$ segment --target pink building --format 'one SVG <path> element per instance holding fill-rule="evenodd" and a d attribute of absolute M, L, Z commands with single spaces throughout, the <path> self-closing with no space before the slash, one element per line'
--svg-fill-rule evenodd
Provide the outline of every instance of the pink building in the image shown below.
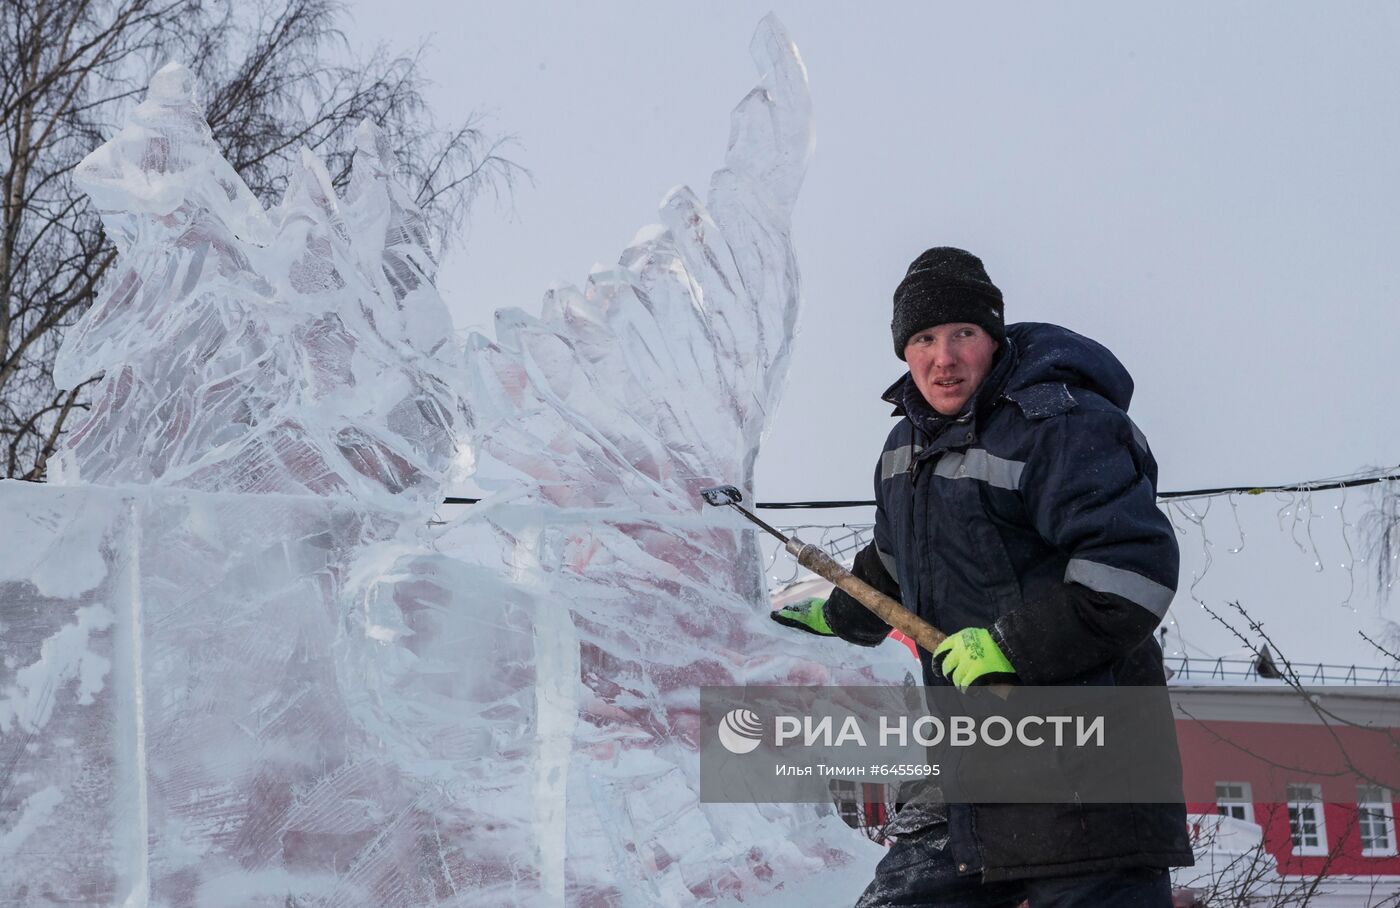
<path fill-rule="evenodd" d="M 1198 852 L 1198 868 L 1177 874 L 1180 883 L 1267 904 L 1318 884 L 1309 906 L 1365 906 L 1400 897 L 1400 868 L 1395 819 L 1400 773 L 1400 687 L 1386 670 L 1361 671 L 1389 685 L 1329 684 L 1306 687 L 1306 695 L 1276 679 L 1193 679 L 1179 670 L 1171 685 L 1188 808 Z M 1309 665 L 1303 676 L 1327 667 Z"/>

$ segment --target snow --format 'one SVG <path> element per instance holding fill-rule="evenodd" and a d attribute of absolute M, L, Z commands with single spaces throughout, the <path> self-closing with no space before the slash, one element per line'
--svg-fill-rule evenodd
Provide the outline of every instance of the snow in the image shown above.
<path fill-rule="evenodd" d="M 800 295 L 789 222 L 813 141 L 805 72 L 790 39 L 770 16 L 751 44 L 761 83 L 734 110 L 728 153 L 705 198 L 679 187 L 614 266 L 546 293 L 539 315 L 502 309 L 494 339 L 475 334 L 459 347 L 436 289 L 421 213 L 397 183 L 387 141 L 368 123 L 357 133 L 353 178 L 343 198 L 308 151 L 278 206 L 264 212 L 214 147 L 188 70 L 165 66 L 128 124 L 77 171 L 120 252 L 113 281 L 66 341 L 56 370 L 67 385 L 98 376 L 92 408 L 66 439 L 49 486 L 0 482 L 7 556 L 0 570 L 0 758 L 9 768 L 0 796 L 0 902 L 66 901 L 93 904 L 430 906 L 797 904 L 862 888 L 881 852 L 824 807 L 699 803 L 699 687 L 718 684 L 900 682 L 908 659 L 793 636 L 768 620 L 760 549 L 749 526 L 700 500 L 700 488 L 733 483 L 751 497 L 754 461 L 783 389 Z M 442 524 L 430 523 L 445 489 L 467 465 L 489 499 Z"/>

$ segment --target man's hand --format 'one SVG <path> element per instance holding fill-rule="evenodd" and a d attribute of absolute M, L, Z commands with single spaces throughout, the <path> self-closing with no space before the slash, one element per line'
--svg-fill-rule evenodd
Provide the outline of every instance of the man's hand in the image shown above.
<path fill-rule="evenodd" d="M 933 664 L 936 670 L 951 680 L 960 692 L 965 692 L 973 684 L 1005 683 L 1014 677 L 1015 670 L 991 636 L 988 630 L 983 628 L 967 628 L 947 638 L 932 652 Z"/>
<path fill-rule="evenodd" d="M 770 617 L 778 623 L 821 636 L 834 636 L 834 633 L 827 624 L 823 610 L 826 600 L 821 598 L 808 598 L 771 612 Z"/>

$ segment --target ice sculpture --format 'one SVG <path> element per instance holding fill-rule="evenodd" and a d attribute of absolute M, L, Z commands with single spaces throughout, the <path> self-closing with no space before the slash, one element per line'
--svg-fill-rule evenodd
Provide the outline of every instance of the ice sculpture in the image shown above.
<path fill-rule="evenodd" d="M 538 690 L 551 692 L 541 704 L 540 788 L 569 807 L 542 865 L 546 891 L 570 904 L 690 905 L 728 893 L 753 901 L 853 858 L 859 844 L 834 817 L 820 818 L 814 808 L 698 805 L 698 740 L 714 731 L 696 725 L 699 686 L 853 681 L 859 676 L 850 649 L 803 647 L 769 622 L 755 537 L 700 501 L 699 489 L 731 482 L 750 492 L 761 437 L 777 405 L 787 370 L 799 299 L 798 273 L 790 237 L 790 217 L 813 143 L 805 70 L 783 28 L 770 17 L 761 24 L 750 48 L 763 78 L 734 111 L 725 167 L 714 174 L 706 203 L 684 187 L 670 193 L 661 206 L 661 226 L 643 230 L 614 269 L 593 273 L 582 291 L 568 285 L 548 291 L 539 319 L 514 309 L 497 313 L 497 342 L 471 337 L 467 356 L 479 484 L 502 491 L 446 536 L 447 547 L 485 521 L 534 563 L 529 577 L 544 602 L 536 620 Z"/>
<path fill-rule="evenodd" d="M 8 514 L 0 563 L 0 902 L 199 906 L 434 906 L 787 904 L 799 882 L 824 888 L 845 871 L 863 879 L 877 855 L 827 809 L 697 803 L 700 685 L 836 681 L 893 676 L 841 644 L 793 640 L 769 622 L 753 534 L 699 502 L 698 488 L 730 482 L 749 490 L 760 439 L 782 389 L 799 296 L 788 222 L 811 145 L 805 72 L 789 39 L 769 17 L 751 46 L 764 80 L 735 110 L 728 154 L 705 203 L 680 188 L 614 269 L 548 293 L 540 318 L 502 311 L 495 342 L 473 336 L 464 355 L 452 340 L 417 209 L 391 178 L 392 154 L 371 125 L 360 128 L 350 190 L 338 199 L 320 163 L 307 153 L 280 206 L 264 212 L 213 146 L 185 69 L 163 68 L 128 126 L 79 169 L 119 251 L 118 276 L 66 342 L 57 370 L 63 384 L 101 373 L 92 408 L 58 457 L 55 486 L 0 485 Z M 455 462 L 474 459 L 490 498 L 438 532 L 427 525 Z"/>
<path fill-rule="evenodd" d="M 385 755 L 385 743 L 355 718 L 358 697 L 373 686 L 343 657 L 343 637 L 367 625 L 346 613 L 353 583 L 381 545 L 416 545 L 452 464 L 464 411 L 455 392 L 461 365 L 445 308 L 435 292 L 420 213 L 393 180 L 387 143 L 369 123 L 358 129 L 354 174 L 345 199 L 338 199 L 320 162 L 306 153 L 279 206 L 265 213 L 214 147 L 187 70 L 162 68 L 128 126 L 84 161 L 76 175 L 96 203 L 121 256 L 107 292 L 66 340 L 56 371 L 69 385 L 100 372 L 91 407 L 57 458 L 56 489 L 8 489 L 19 515 L 9 532 L 28 541 L 29 557 L 6 558 L 0 750 L 8 770 L 0 797 L 0 846 L 0 900 L 175 905 L 434 905 L 476 859 L 449 806 Z"/>
<path fill-rule="evenodd" d="M 57 462 L 57 482 L 132 483 L 229 492 L 342 495 L 388 510 L 417 509 L 436 498 L 454 450 L 453 346 L 450 318 L 431 284 L 433 267 L 420 212 L 387 175 L 388 143 L 369 122 L 359 127 L 352 182 L 346 200 L 337 200 L 324 166 L 306 149 L 278 208 L 265 213 L 215 147 L 187 70 L 172 63 L 156 74 L 130 125 L 79 164 L 75 178 L 92 198 L 121 254 L 114 283 L 66 340 L 56 363 L 55 381 L 70 386 L 102 372 L 91 412 L 74 428 Z"/>

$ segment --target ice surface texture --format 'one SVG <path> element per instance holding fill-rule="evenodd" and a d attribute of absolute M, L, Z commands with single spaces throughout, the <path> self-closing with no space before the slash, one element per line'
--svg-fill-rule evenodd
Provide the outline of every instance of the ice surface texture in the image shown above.
<path fill-rule="evenodd" d="M 454 344 L 417 207 L 392 179 L 393 155 L 372 125 L 359 130 L 352 181 L 343 199 L 309 152 L 278 207 L 264 212 L 211 143 L 188 71 L 166 66 L 124 130 L 84 161 L 79 171 L 119 251 L 115 280 L 65 343 L 57 374 L 68 385 L 100 374 L 91 411 L 66 441 L 49 488 L 4 482 L 0 570 L 0 905 L 57 902 L 176 906 L 685 906 L 710 903 L 790 904 L 798 884 L 834 892 L 869 874 L 875 850 L 827 808 L 698 804 L 699 686 L 902 678 L 904 660 L 883 665 L 839 643 L 796 639 L 770 622 L 753 531 L 700 501 L 699 488 L 729 482 L 750 491 L 760 439 L 781 393 L 799 300 L 789 218 L 812 144 L 805 73 L 790 40 L 770 17 L 751 45 L 763 80 L 735 109 L 728 154 L 705 201 L 676 189 L 614 269 L 548 293 L 540 317 L 503 310 L 495 338 Z M 489 498 L 430 535 L 427 522 L 456 463 L 473 461 Z"/>

